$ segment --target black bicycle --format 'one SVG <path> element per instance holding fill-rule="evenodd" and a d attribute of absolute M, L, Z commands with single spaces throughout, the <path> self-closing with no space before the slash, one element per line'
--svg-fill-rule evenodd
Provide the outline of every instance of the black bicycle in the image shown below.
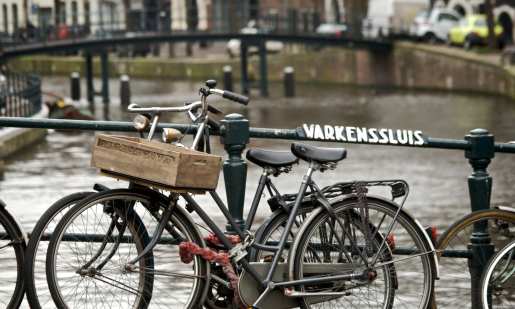
<path fill-rule="evenodd" d="M 5 308 L 13 309 L 19 307 L 23 299 L 24 295 L 23 261 L 27 240 L 21 226 L 13 216 L 8 211 L 4 202 L 0 201 L 0 259 L 2 264 L 3 270 L 0 280 L 2 284 L 0 291 L 0 307 Z"/>
<path fill-rule="evenodd" d="M 483 308 L 487 309 L 492 308 L 513 308 L 515 305 L 515 239 L 493 256 L 483 274 L 481 288 L 481 299 Z"/>
<path fill-rule="evenodd" d="M 424 230 L 403 208 L 409 189 L 403 180 L 379 181 L 362 181 L 343 183 L 320 189 L 312 178 L 314 173 L 334 169 L 346 155 L 346 150 L 293 144 L 291 150 L 296 157 L 310 164 L 293 202 L 274 203 L 287 212 L 287 221 L 276 225 L 275 231 L 283 231 L 276 241 L 260 230 L 260 241 L 246 228 L 240 229 L 215 191 L 208 191 L 237 237 L 225 235 L 189 192 L 159 192 L 151 186 L 134 185 L 128 189 L 110 190 L 92 195 L 76 204 L 63 218 L 55 229 L 47 253 L 47 279 L 52 296 L 58 308 L 92 308 L 106 305 L 112 308 L 158 308 L 162 306 L 177 308 L 199 308 L 204 302 L 215 282 L 234 295 L 234 304 L 263 308 L 291 308 L 295 307 L 312 308 L 355 306 L 375 308 L 426 308 L 432 291 L 436 269 L 435 253 L 430 240 Z M 200 143 L 208 146 L 211 105 L 206 102 L 209 95 L 217 94 L 236 101 L 245 102 L 241 96 L 219 90 L 211 83 L 201 90 L 201 100 L 182 107 L 158 108 L 130 108 L 136 113 L 154 113 L 150 136 L 154 133 L 161 111 L 194 113 L 198 126 L 192 149 L 197 149 Z M 375 186 L 390 186 L 393 199 L 402 197 L 401 203 L 368 194 Z M 194 213 L 214 235 L 207 244 L 190 214 Z M 148 233 L 147 224 L 142 223 L 145 213 L 154 213 L 159 215 L 153 233 Z M 280 161 L 281 156 L 268 153 L 268 163 Z"/>

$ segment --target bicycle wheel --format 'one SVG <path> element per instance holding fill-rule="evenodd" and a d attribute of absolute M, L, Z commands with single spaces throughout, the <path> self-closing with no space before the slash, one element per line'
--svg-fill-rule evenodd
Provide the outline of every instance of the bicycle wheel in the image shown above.
<path fill-rule="evenodd" d="M 438 308 L 455 308 L 460 307 L 467 308 L 471 307 L 472 301 L 472 296 L 478 304 L 480 300 L 480 295 L 472 295 L 471 290 L 471 284 L 472 280 L 469 269 L 468 258 L 471 253 L 469 246 L 470 240 L 473 233 L 475 224 L 486 228 L 490 237 L 492 246 L 490 252 L 484 252 L 484 256 L 480 257 L 482 263 L 485 265 L 493 254 L 502 248 L 515 237 L 515 212 L 506 211 L 494 209 L 487 210 L 474 212 L 457 221 L 440 236 L 438 241 L 437 248 L 439 257 L 440 277 L 435 286 L 435 302 Z"/>
<path fill-rule="evenodd" d="M 398 206 L 382 200 L 368 197 L 366 206 L 359 202 L 354 198 L 344 200 L 333 206 L 335 217 L 330 216 L 328 212 L 321 208 L 308 218 L 300 231 L 290 252 L 290 273 L 295 280 L 316 276 L 325 276 L 335 274 L 358 274 L 357 278 L 302 286 L 296 290 L 306 293 L 327 292 L 332 296 L 304 297 L 301 303 L 301 308 L 332 308 L 336 307 L 349 308 L 413 308 L 426 309 L 429 302 L 434 283 L 435 261 L 427 236 L 413 218 L 401 211 L 397 216 Z M 321 269 L 331 269 L 330 273 Z"/>
<path fill-rule="evenodd" d="M 60 223 L 55 232 L 48 251 L 47 263 L 54 263 L 47 266 L 47 276 L 54 301 L 68 304 L 68 308 L 76 308 L 70 304 L 82 303 L 77 308 L 94 308 L 108 304 L 108 308 L 193 308 L 198 307 L 205 290 L 208 267 L 204 261 L 196 257 L 191 265 L 186 265 L 181 262 L 178 252 L 178 244 L 183 241 L 192 241 L 202 244 L 202 240 L 191 220 L 179 207 L 175 207 L 166 228 L 171 232 L 162 236 L 161 240 L 152 251 L 139 261 L 135 267 L 127 268 L 127 263 L 141 252 L 150 240 L 146 230 L 157 221 L 151 213 L 159 215 L 169 202 L 163 195 L 150 190 L 120 189 L 96 194 L 80 202 L 69 211 Z M 99 268 L 104 263 L 100 276 L 76 273 L 86 265 L 90 268 Z M 104 236 L 114 234 L 108 239 L 115 239 L 123 235 L 123 241 L 116 248 L 116 242 L 100 243 Z M 123 234 L 119 228 L 111 231 L 112 217 L 120 224 L 126 223 L 127 227 Z M 79 293 L 74 292 L 76 285 L 86 286 Z M 93 242 L 84 238 L 83 234 L 94 236 Z M 89 260 L 94 260 L 94 264 L 88 265 Z M 98 289 L 93 292 L 87 289 Z"/>
<path fill-rule="evenodd" d="M 502 249 L 492 258 L 483 274 L 481 282 L 481 300 L 483 308 L 487 309 L 502 308 L 515 308 L 515 241 L 513 241 Z"/>
<path fill-rule="evenodd" d="M 83 200 L 76 205 L 64 216 L 55 229 L 47 250 L 46 265 L 47 281 L 52 298 L 58 308 L 93 308 L 107 306 L 113 308 L 146 308 L 145 304 L 150 301 L 153 280 L 151 272 L 131 272 L 125 268 L 125 264 L 132 256 L 136 256 L 149 242 L 149 238 L 145 228 L 131 206 L 121 197 L 113 199 L 97 201 L 93 198 L 93 203 L 88 203 L 90 199 Z M 144 270 L 153 268 L 153 256 L 149 254 L 138 262 L 137 267 Z"/>
<path fill-rule="evenodd" d="M 3 270 L 0 276 L 1 287 L 0 290 L 0 304 L 2 308 L 14 309 L 19 307 L 24 295 L 23 265 L 24 251 L 26 247 L 26 243 L 24 235 L 16 221 L 7 210 L 4 203 L 0 200 L 0 259 Z"/>
<path fill-rule="evenodd" d="M 26 252 L 24 264 L 27 301 L 31 309 L 50 308 L 54 308 L 55 306 L 52 300 L 48 287 L 46 278 L 45 267 L 46 254 L 48 246 L 48 239 L 52 234 L 59 221 L 65 214 L 70 209 L 78 202 L 95 192 L 80 192 L 71 194 L 60 199 L 50 206 L 40 218 L 31 233 Z"/>

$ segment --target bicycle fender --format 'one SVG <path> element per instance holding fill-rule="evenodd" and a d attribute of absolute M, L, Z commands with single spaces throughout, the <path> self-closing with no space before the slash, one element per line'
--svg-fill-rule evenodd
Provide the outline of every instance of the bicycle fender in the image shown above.
<path fill-rule="evenodd" d="M 24 243 L 25 248 L 28 242 L 28 234 L 24 231 L 23 227 L 19 221 L 17 217 L 14 216 L 7 210 L 5 202 L 4 203 L 1 199 L 0 202 L 0 211 L 2 211 L 7 218 L 12 222 L 19 235 L 21 235 L 23 239 Z"/>
<path fill-rule="evenodd" d="M 497 206 L 494 207 L 494 208 L 499 210 L 515 213 L 515 208 L 509 206 L 499 205 Z"/>
<path fill-rule="evenodd" d="M 439 279 L 439 264 L 435 248 L 429 236 L 418 220 L 414 218 L 411 214 L 407 212 L 402 209 L 401 211 L 411 220 L 415 223 L 415 226 L 424 237 L 432 253 L 436 274 L 436 278 Z M 323 211 L 325 210 L 325 207 L 318 207 L 313 211 L 305 221 L 301 228 L 298 232 L 298 235 L 304 233 L 308 225 L 310 225 L 306 223 L 312 220 Z M 290 280 L 293 280 L 294 276 L 294 260 L 295 256 L 291 253 L 296 251 L 292 249 L 289 253 L 288 261 L 289 265 L 288 274 Z M 370 199 L 378 200 L 384 203 L 391 205 L 392 207 L 399 208 L 400 206 L 392 201 L 380 196 L 371 195 L 367 195 L 367 200 L 372 200 Z M 342 202 L 346 200 L 356 199 L 357 198 L 355 194 L 351 194 L 342 197 L 336 200 L 330 202 L 331 205 Z M 292 248 L 296 248 L 298 245 L 299 238 L 297 236 Z"/>

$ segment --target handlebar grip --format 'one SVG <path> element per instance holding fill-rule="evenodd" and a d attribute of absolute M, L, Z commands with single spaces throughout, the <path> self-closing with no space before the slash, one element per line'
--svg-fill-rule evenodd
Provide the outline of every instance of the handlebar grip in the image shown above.
<path fill-rule="evenodd" d="M 248 97 L 240 94 L 235 93 L 230 91 L 224 90 L 222 96 L 222 97 L 230 100 L 244 105 L 248 105 L 249 101 L 250 101 Z"/>
<path fill-rule="evenodd" d="M 103 192 L 109 190 L 109 188 L 108 187 L 98 183 L 95 183 L 93 187 L 94 190 L 98 192 Z"/>

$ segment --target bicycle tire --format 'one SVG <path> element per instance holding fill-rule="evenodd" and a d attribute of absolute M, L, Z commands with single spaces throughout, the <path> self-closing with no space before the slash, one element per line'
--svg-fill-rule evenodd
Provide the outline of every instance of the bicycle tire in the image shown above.
<path fill-rule="evenodd" d="M 53 301 L 58 308 L 63 308 L 74 309 L 64 298 L 69 296 L 69 293 L 62 293 L 60 290 L 61 286 L 56 271 L 56 267 L 62 263 L 67 263 L 64 258 L 57 263 L 56 259 L 57 255 L 56 251 L 60 246 L 66 231 L 70 224 L 80 215 L 83 210 L 87 212 L 89 204 L 96 202 L 96 196 L 102 194 L 95 194 L 81 201 L 71 208 L 61 220 L 55 229 L 47 250 L 46 265 L 46 272 L 47 282 Z M 112 213 L 106 217 L 117 216 L 116 220 L 109 221 L 114 224 L 121 223 L 123 227 L 121 236 L 125 236 L 126 230 L 130 231 L 130 244 L 134 244 L 138 253 L 150 242 L 146 229 L 140 219 L 130 207 L 123 209 L 114 204 Z M 151 273 L 144 272 L 140 273 L 136 291 L 131 287 L 132 291 L 120 279 L 111 281 L 119 284 L 119 291 L 131 292 L 137 296 L 133 303 L 128 303 L 128 308 L 136 308 L 140 309 L 147 308 L 145 304 L 150 302 L 153 280 Z M 101 294 L 95 282 L 93 282 L 96 291 L 93 296 L 96 300 L 84 299 L 80 296 L 79 300 L 73 300 L 73 304 L 83 304 L 88 308 L 87 306 L 92 305 L 99 301 L 98 294 Z M 85 298 L 88 298 L 89 286 L 89 281 L 86 286 L 79 286 L 82 282 L 83 278 L 90 276 L 79 274 L 79 281 L 75 286 L 74 292 L 85 290 L 86 294 Z M 153 267 L 153 256 L 150 254 L 140 260 L 140 266 L 144 269 Z M 77 264 L 69 271 L 73 276 L 78 274 L 77 271 L 72 271 L 88 260 L 79 260 L 79 253 L 74 258 Z M 73 239 L 79 242 L 88 242 L 88 240 L 81 241 L 81 236 L 70 233 L 70 242 Z M 75 254 L 74 249 L 79 250 L 77 244 L 73 250 L 70 245 L 70 251 Z M 112 296 L 116 297 L 116 292 L 109 291 Z M 97 274 L 93 273 L 90 277 L 96 279 Z M 103 242 L 97 241 L 101 247 L 103 246 Z M 91 236 L 99 235 L 103 238 L 103 234 L 94 234 Z M 103 276 L 99 276 L 99 280 L 103 280 Z M 86 225 L 85 232 L 90 225 Z M 114 244 L 111 249 L 116 248 Z M 95 256 L 96 252 L 91 255 Z"/>
<path fill-rule="evenodd" d="M 48 304 L 52 308 L 56 306 L 53 303 L 47 283 L 46 278 L 46 272 L 44 271 L 43 276 L 45 276 L 42 280 L 35 274 L 37 267 L 42 266 L 45 270 L 46 251 L 47 247 L 40 247 L 42 239 L 44 235 L 50 236 L 55 227 L 54 223 L 64 216 L 64 213 L 70 209 L 79 201 L 80 201 L 96 192 L 78 192 L 66 196 L 53 203 L 42 215 L 31 232 L 25 255 L 24 269 L 25 269 L 25 285 L 28 305 L 33 309 L 39 309 Z M 37 257 L 42 257 L 43 261 L 41 265 L 36 261 Z"/>
<path fill-rule="evenodd" d="M 515 212 L 497 209 L 488 209 L 474 212 L 463 217 L 452 224 L 439 238 L 437 244 L 437 248 L 439 259 L 440 277 L 435 286 L 435 303 L 438 308 L 443 308 L 470 307 L 472 302 L 472 297 L 470 287 L 471 280 L 467 262 L 461 259 L 445 257 L 443 253 L 446 251 L 454 250 L 466 253 L 468 249 L 468 244 L 474 223 L 482 222 L 486 222 L 488 226 L 490 235 L 498 238 L 497 241 L 492 241 L 495 245 L 494 252 L 498 250 L 508 243 L 515 234 L 504 236 L 505 231 L 515 233 Z M 489 260 L 490 256 L 484 256 L 485 263 Z M 501 223 L 505 227 L 497 226 L 497 223 Z M 478 303 L 481 295 L 476 295 Z"/>
<path fill-rule="evenodd" d="M 331 289 L 338 288 L 342 291 L 350 291 L 340 296 L 319 302 L 301 298 L 301 308 L 324 307 L 324 305 L 345 307 L 345 304 L 334 304 L 339 300 L 346 302 L 352 306 L 357 302 L 357 307 L 365 308 L 369 305 L 374 308 L 378 308 L 378 304 L 383 308 L 399 308 L 399 301 L 405 300 L 407 303 L 400 304 L 402 308 L 413 308 L 426 309 L 429 302 L 434 284 L 435 264 L 432 248 L 425 233 L 413 218 L 401 210 L 396 218 L 398 206 L 390 202 L 377 198 L 367 197 L 367 208 L 374 211 L 369 218 L 363 221 L 360 228 L 358 224 L 364 217 L 359 213 L 363 205 L 354 198 L 347 198 L 334 205 L 333 211 L 337 216 L 355 213 L 359 216 L 360 220 L 354 224 L 353 215 L 345 220 L 353 221 L 353 238 L 358 230 L 366 231 L 365 226 L 378 228 L 381 236 L 385 244 L 381 247 L 386 249 L 376 256 L 384 255 L 384 261 L 371 269 L 382 269 L 382 276 L 375 271 L 376 276 L 368 282 L 359 282 L 355 284 L 356 289 L 336 281 Z M 302 271 L 304 266 L 304 255 L 312 237 L 317 230 L 323 231 L 323 225 L 332 223 L 326 220 L 331 217 L 325 209 L 319 208 L 307 219 L 295 240 L 289 259 L 290 271 L 290 280 L 298 280 L 304 278 Z M 378 290 L 384 290 L 384 296 L 376 299 L 377 304 L 365 304 L 369 297 L 374 296 L 373 291 L 365 291 L 363 295 L 353 295 L 362 287 L 370 287 L 372 283 L 380 285 Z M 412 252 L 413 257 L 402 260 L 398 255 L 397 249 L 391 250 L 396 245 L 385 242 L 394 234 L 401 243 L 399 250 L 404 248 L 406 252 Z M 387 235 L 383 235 L 383 228 L 389 227 L 389 224 L 383 225 L 388 216 L 396 219 L 394 229 Z M 350 246 L 350 251 L 353 255 L 346 258 L 356 264 L 354 256 L 361 252 L 368 259 L 368 253 L 358 247 Z M 371 245 L 377 240 L 375 236 L 371 242 L 364 242 L 361 248 L 380 249 Z M 419 286 L 413 295 L 413 287 L 417 278 L 413 273 L 418 273 L 423 278 L 418 282 Z M 332 263 L 333 255 L 329 251 L 324 257 L 324 263 Z M 369 237 L 364 232 L 363 240 Z M 338 259 L 342 259 L 343 254 L 338 254 Z M 325 285 L 321 285 L 320 290 L 326 289 Z M 383 268 L 389 264 L 393 267 Z M 381 284 L 380 277 L 385 281 Z M 314 249 L 310 249 L 312 256 Z M 328 249 L 333 250 L 331 245 Z M 377 218 L 373 213 L 377 213 Z M 375 253 L 372 249 L 370 253 Z M 407 262 L 412 264 L 407 266 Z M 355 272 L 353 268 L 350 272 Z M 397 229 L 399 227 L 405 230 Z"/>
<path fill-rule="evenodd" d="M 145 295 L 146 298 L 138 303 L 130 303 L 136 308 L 158 308 L 167 307 L 180 308 L 172 303 L 179 292 L 183 298 L 177 302 L 184 302 L 184 307 L 197 309 L 206 293 L 207 273 L 210 269 L 206 262 L 198 257 L 195 257 L 193 266 L 183 264 L 179 259 L 177 246 L 166 243 L 162 245 L 158 244 L 147 256 L 152 256 L 151 268 L 137 268 L 141 273 L 145 273 L 142 280 L 135 286 L 139 287 L 143 286 L 143 290 L 139 290 L 139 295 Z M 166 197 L 152 190 L 138 189 L 117 189 L 98 193 L 80 202 L 69 211 L 63 221 L 71 219 L 82 208 L 94 207 L 96 205 L 108 204 L 112 201 L 125 201 L 129 204 L 134 206 L 134 217 L 145 218 L 145 214 L 142 215 L 141 211 L 157 211 L 164 209 L 169 201 Z M 175 206 L 170 221 L 176 231 L 180 231 L 185 239 L 196 242 L 201 246 L 205 246 L 202 238 L 191 218 L 179 206 Z M 172 280 L 175 273 L 162 271 L 160 266 L 172 267 L 172 271 L 176 269 L 180 271 L 193 271 L 195 275 L 191 289 L 186 292 L 180 280 Z M 141 222 L 141 229 L 146 233 L 148 222 Z M 130 229 L 129 236 L 138 237 L 135 229 Z M 63 233 L 62 229 L 65 223 L 61 222 L 59 233 Z M 170 261 L 171 253 L 175 253 L 174 260 Z M 135 207 L 135 202 L 144 207 Z M 144 282 L 151 280 L 151 286 Z M 136 256 L 138 252 L 134 252 L 132 258 Z M 47 267 L 48 271 L 54 267 Z M 179 288 L 172 287 L 179 284 Z M 54 237 L 59 232 L 56 230 Z M 47 262 L 52 261 L 48 257 Z M 162 289 L 163 293 L 157 293 Z M 55 283 L 52 288 L 56 289 Z M 160 257 L 164 255 L 166 259 Z M 122 264 L 127 262 L 127 258 Z M 171 295 L 170 291 L 175 291 Z M 144 248 L 143 244 L 140 249 Z M 181 264 L 174 263 L 176 261 Z"/>
<path fill-rule="evenodd" d="M 483 309 L 507 309 L 515 307 L 515 274 L 513 273 L 515 270 L 515 240 L 514 240 L 494 255 L 487 266 L 483 274 L 481 281 L 481 304 Z M 500 279 L 498 273 L 496 278 L 494 278 L 494 273 L 498 268 L 499 265 L 504 271 L 509 270 L 508 277 L 502 278 L 507 281 L 503 282 L 504 285 L 508 281 L 509 292 L 504 287 L 506 285 L 500 286 L 495 286 L 495 291 L 492 292 L 492 288 L 493 281 Z M 508 264 L 500 265 L 501 260 L 505 263 L 509 259 Z M 489 304 L 489 296 L 491 296 L 491 307 Z"/>
<path fill-rule="evenodd" d="M 0 200 L 0 227 L 5 234 L 0 237 L 0 256 L 2 259 L 2 267 L 12 269 L 16 268 L 14 280 L 8 280 L 2 275 L 2 291 L 0 294 L 0 304 L 2 304 L 8 309 L 14 309 L 19 308 L 25 294 L 23 272 L 23 262 L 26 245 L 26 241 L 25 236 L 21 228 L 13 216 L 8 211 L 4 203 Z M 4 257 L 2 251 L 9 248 L 13 249 L 16 266 L 12 265 L 10 260 L 13 257 Z M 7 291 L 8 296 L 3 296 L 4 291 Z M 12 289 L 6 288 L 10 285 L 14 285 Z M 5 239 L 9 242 L 6 244 L 2 243 Z"/>

